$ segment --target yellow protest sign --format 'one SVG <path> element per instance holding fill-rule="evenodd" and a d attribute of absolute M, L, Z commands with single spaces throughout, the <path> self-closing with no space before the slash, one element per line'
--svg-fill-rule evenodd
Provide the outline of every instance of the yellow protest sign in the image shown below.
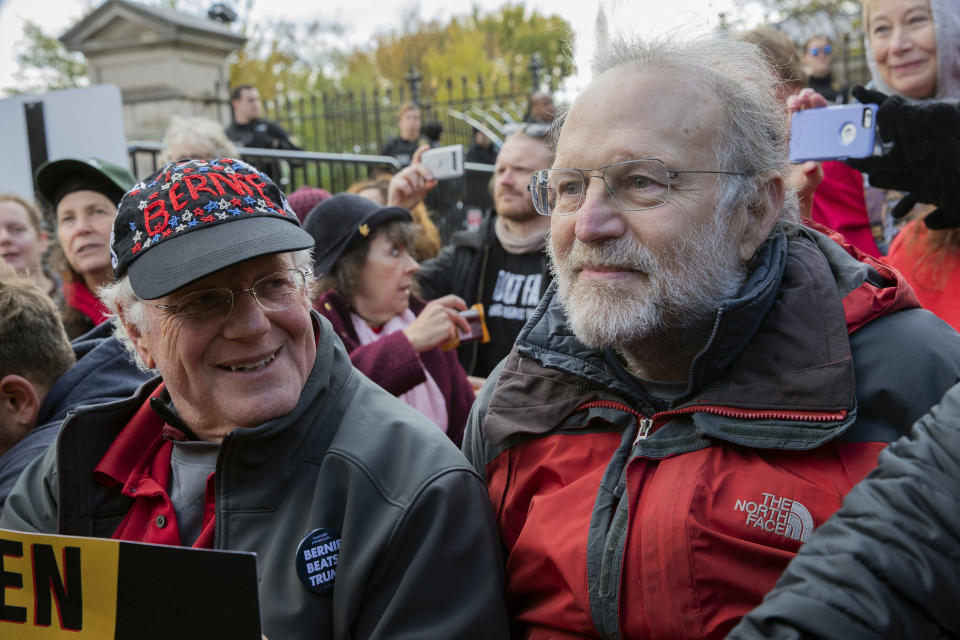
<path fill-rule="evenodd" d="M 89 538 L 38 535 L 0 530 L 0 636 L 18 638 L 24 640 L 69 638 L 79 640 L 86 638 L 114 638 L 116 614 L 119 545 L 114 541 Z M 11 625 L 16 625 L 16 635 L 8 635 L 5 630 L 12 629 Z"/>

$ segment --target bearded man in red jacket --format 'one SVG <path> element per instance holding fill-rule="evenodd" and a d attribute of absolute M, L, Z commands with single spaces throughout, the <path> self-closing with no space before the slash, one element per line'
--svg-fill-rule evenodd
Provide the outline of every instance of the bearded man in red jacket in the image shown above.
<path fill-rule="evenodd" d="M 491 373 L 469 420 L 463 451 L 487 480 L 505 551 L 508 597 L 515 635 L 527 638 L 721 638 L 765 595 L 804 540 L 839 507 L 844 496 L 876 463 L 879 452 L 929 409 L 960 375 L 960 336 L 924 309 L 896 272 L 820 230 L 800 225 L 795 197 L 785 189 L 787 119 L 775 96 L 776 83 L 755 46 L 713 36 L 687 42 L 619 42 L 600 55 L 596 77 L 558 121 L 554 168 L 535 172 L 530 187 L 538 213 L 551 217 L 549 249 L 555 280 L 506 359 Z"/>

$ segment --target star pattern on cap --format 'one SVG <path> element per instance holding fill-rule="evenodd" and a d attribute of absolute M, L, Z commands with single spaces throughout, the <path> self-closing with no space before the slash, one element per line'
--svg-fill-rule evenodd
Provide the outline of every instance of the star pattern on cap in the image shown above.
<path fill-rule="evenodd" d="M 138 259 L 147 250 L 176 234 L 201 226 L 229 221 L 231 216 L 262 215 L 285 217 L 294 215 L 282 193 L 277 190 L 263 172 L 242 161 L 223 159 L 214 164 L 191 160 L 169 163 L 125 194 L 118 208 L 123 220 L 117 227 L 116 238 L 111 237 L 111 250 L 114 269 L 122 274 L 130 262 Z M 207 182 L 211 187 L 196 190 L 193 182 L 185 179 L 196 172 L 229 174 L 233 177 L 224 182 Z M 251 184 L 259 194 L 235 176 L 251 180 L 254 174 L 265 180 L 266 185 Z M 113 252 L 117 243 L 124 244 L 124 237 L 131 253 L 118 256 Z M 179 182 L 185 182 L 190 192 L 177 193 L 173 188 Z M 371 233 L 369 227 L 365 225 L 364 235 Z M 213 194 L 210 188 L 216 188 L 220 195 Z M 260 188 L 269 185 L 270 192 Z"/>

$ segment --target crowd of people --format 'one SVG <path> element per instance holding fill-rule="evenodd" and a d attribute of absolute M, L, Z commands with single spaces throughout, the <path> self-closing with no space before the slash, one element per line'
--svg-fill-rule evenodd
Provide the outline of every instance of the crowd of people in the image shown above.
<path fill-rule="evenodd" d="M 863 0 L 863 24 L 873 83 L 850 90 L 851 99 L 875 104 L 884 151 L 868 159 L 790 165 L 790 114 L 848 99 L 830 76 L 831 39 L 815 34 L 800 49 L 770 26 L 731 36 L 611 39 L 596 56 L 591 82 L 563 109 L 545 93 L 531 95 L 529 117 L 495 149 L 479 130 L 472 149 L 492 161 L 491 206 L 477 228 L 460 230 L 442 247 L 428 196 L 439 184 L 424 163 L 420 107 L 401 108 L 398 134 L 383 151 L 405 166 L 333 194 L 312 185 L 285 195 L 274 167 L 237 160 L 234 145 L 296 148 L 282 129 L 262 119 L 255 87 L 234 91 L 234 125 L 225 131 L 197 118 L 172 120 L 162 167 L 145 177 L 98 159 L 59 158 L 37 169 L 36 189 L 54 227 L 29 199 L 0 194 L 0 528 L 257 553 L 262 632 L 268 638 L 652 638 L 949 637 L 960 634 L 956 608 L 960 470 L 960 321 L 953 287 L 959 265 L 960 199 L 953 185 L 960 166 L 960 14 L 955 0 Z M 870 233 L 870 190 L 883 190 L 892 245 Z M 304 570 L 300 549 L 309 539 L 328 542 L 323 573 Z"/>

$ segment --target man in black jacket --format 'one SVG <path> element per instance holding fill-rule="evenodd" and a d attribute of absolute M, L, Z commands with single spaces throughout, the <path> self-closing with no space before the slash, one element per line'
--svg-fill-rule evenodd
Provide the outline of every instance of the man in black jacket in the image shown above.
<path fill-rule="evenodd" d="M 457 233 L 438 256 L 422 265 L 417 277 L 425 298 L 434 299 L 453 292 L 469 304 L 483 303 L 491 342 L 483 344 L 473 342 L 460 347 L 459 356 L 469 376 L 485 377 L 509 351 L 518 333 L 534 310 L 550 282 L 549 268 L 544 249 L 544 240 L 550 219 L 536 213 L 527 187 L 534 171 L 552 165 L 552 151 L 543 139 L 548 127 L 541 124 L 530 124 L 508 137 L 497 157 L 492 185 L 495 210 L 486 216 L 477 230 Z"/>
<path fill-rule="evenodd" d="M 411 101 L 400 106 L 398 119 L 399 135 L 389 139 L 381 151 L 381 155 L 396 157 L 402 166 L 410 165 L 414 153 L 420 145 L 421 121 L 421 110 L 419 106 Z"/>
<path fill-rule="evenodd" d="M 284 129 L 276 123 L 262 118 L 262 104 L 258 90 L 250 85 L 240 85 L 233 89 L 231 96 L 231 102 L 233 114 L 233 121 L 226 129 L 226 136 L 241 147 L 289 150 L 302 150 L 293 143 Z M 281 171 L 278 160 L 264 160 L 254 163 L 275 181 L 279 181 Z"/>

